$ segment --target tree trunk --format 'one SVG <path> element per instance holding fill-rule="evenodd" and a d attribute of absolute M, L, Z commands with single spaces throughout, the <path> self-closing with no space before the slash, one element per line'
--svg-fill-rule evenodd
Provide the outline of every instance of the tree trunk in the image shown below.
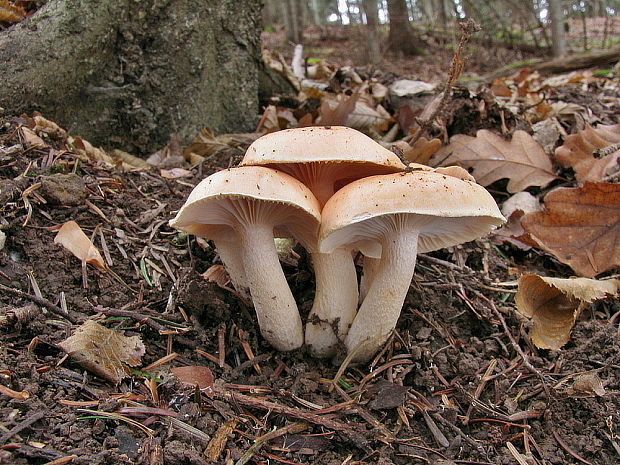
<path fill-rule="evenodd" d="M 282 7 L 284 11 L 285 23 L 285 27 L 287 34 L 287 39 L 295 44 L 300 44 L 303 40 L 303 21 L 301 1 L 299 0 L 286 0 L 282 2 Z"/>
<path fill-rule="evenodd" d="M 367 28 L 368 33 L 367 37 L 368 49 L 368 63 L 375 64 L 379 63 L 381 58 L 380 53 L 380 45 L 377 27 L 378 23 L 378 17 L 377 0 L 363 0 L 363 6 L 366 18 Z"/>
<path fill-rule="evenodd" d="M 444 0 L 437 0 L 437 10 L 439 13 L 439 19 L 443 30 L 447 30 L 447 22 L 448 24 L 447 17 L 446 6 Z"/>
<path fill-rule="evenodd" d="M 388 41 L 390 50 L 407 55 L 418 55 L 423 54 L 424 43 L 420 38 L 416 36 L 409 22 L 407 8 L 404 0 L 387 0 L 389 19 L 390 23 Z"/>
<path fill-rule="evenodd" d="M 566 52 L 566 47 L 564 33 L 563 16 L 561 0 L 549 0 L 549 10 L 551 21 L 553 57 L 558 57 L 563 56 Z"/>
<path fill-rule="evenodd" d="M 217 132 L 247 131 L 254 127 L 257 110 L 257 73 L 260 57 L 260 1 L 204 0 L 49 0 L 35 15 L 0 33 L 0 106 L 13 113 L 39 111 L 69 128 L 72 134 L 82 136 L 98 146 L 117 147 L 143 154 L 151 152 L 167 143 L 171 132 L 177 132 L 183 141 L 190 139 L 203 127 L 208 126 Z"/>

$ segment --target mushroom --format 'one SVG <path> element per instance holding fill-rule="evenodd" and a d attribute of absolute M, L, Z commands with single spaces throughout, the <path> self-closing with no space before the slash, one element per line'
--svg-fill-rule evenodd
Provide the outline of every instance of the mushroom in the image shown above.
<path fill-rule="evenodd" d="M 412 279 L 418 251 L 427 252 L 469 241 L 481 237 L 505 221 L 491 195 L 482 187 L 472 182 L 430 171 L 414 171 L 394 174 L 368 177 L 349 184 L 335 194 L 324 207 L 319 235 L 319 250 L 324 253 L 360 240 L 373 241 L 381 245 L 381 259 L 374 270 L 370 286 L 345 340 L 346 349 L 355 361 L 367 361 L 381 346 L 395 327 Z"/>
<path fill-rule="evenodd" d="M 239 167 L 218 172 L 201 181 L 194 189 L 175 218 L 169 222 L 171 226 L 202 237 L 213 239 L 226 267 L 230 263 L 237 267 L 237 280 L 244 280 L 249 289 L 256 312 L 261 333 L 272 346 L 279 350 L 286 351 L 298 348 L 303 344 L 303 329 L 297 306 L 280 265 L 274 242 L 274 228 L 287 231 L 303 245 L 311 250 L 315 246 L 320 219 L 320 206 L 311 191 L 297 180 L 283 172 L 263 167 Z"/>
<path fill-rule="evenodd" d="M 370 175 L 394 173 L 402 170 L 406 167 L 395 154 L 359 131 L 346 127 L 333 126 L 329 127 L 309 127 L 285 130 L 268 134 L 258 139 L 248 148 L 241 165 L 265 165 L 288 173 L 308 186 L 322 206 L 341 187 L 353 181 Z M 357 310 L 358 300 L 357 275 L 350 247 L 334 249 L 330 254 L 311 253 L 316 283 L 314 303 L 307 322 L 305 340 L 314 355 L 324 357 L 333 355 L 338 345 L 346 335 Z"/>

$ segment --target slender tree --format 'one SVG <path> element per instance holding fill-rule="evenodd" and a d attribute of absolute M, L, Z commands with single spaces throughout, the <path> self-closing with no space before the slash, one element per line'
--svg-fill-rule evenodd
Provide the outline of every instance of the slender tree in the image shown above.
<path fill-rule="evenodd" d="M 363 0 L 363 7 L 366 18 L 366 22 L 368 34 L 367 33 L 368 51 L 368 62 L 374 64 L 380 63 L 380 45 L 378 32 L 377 28 L 378 24 L 378 17 L 377 0 Z"/>
<path fill-rule="evenodd" d="M 389 21 L 390 21 L 389 34 L 388 39 L 389 49 L 395 52 L 407 55 L 415 55 L 424 54 L 423 50 L 425 45 L 423 41 L 414 32 L 409 21 L 407 8 L 405 0 L 387 0 Z"/>
<path fill-rule="evenodd" d="M 561 0 L 549 0 L 549 10 L 551 21 L 552 42 L 553 56 L 558 57 L 564 55 L 566 52 L 566 45 L 564 33 L 563 19 L 564 15 L 563 14 Z"/>

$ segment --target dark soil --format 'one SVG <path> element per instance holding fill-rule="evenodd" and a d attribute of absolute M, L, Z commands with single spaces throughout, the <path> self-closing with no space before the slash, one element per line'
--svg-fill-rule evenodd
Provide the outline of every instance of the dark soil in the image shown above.
<path fill-rule="evenodd" d="M 244 149 L 223 152 L 191 170 L 192 176 L 175 180 L 161 177 L 158 171 L 123 171 L 93 162 L 78 161 L 63 139 L 46 138 L 47 147 L 27 147 L 17 128 L 30 123 L 22 118 L 4 117 L 0 119 L 0 229 L 7 237 L 0 254 L 0 385 L 30 395 L 24 400 L 0 390 L 0 464 L 72 463 L 77 464 L 202 464 L 206 463 L 237 464 L 470 464 L 615 464 L 620 460 L 619 302 L 600 302 L 583 312 L 569 343 L 560 351 L 537 350 L 527 337 L 529 323 L 514 310 L 514 283 L 524 271 L 566 278 L 573 272 L 542 252 L 495 245 L 486 239 L 419 257 L 415 275 L 395 335 L 370 365 L 349 366 L 334 384 L 339 365 L 310 357 L 302 350 L 283 354 L 270 348 L 258 333 L 254 311 L 232 293 L 199 276 L 219 260 L 211 244 L 179 234 L 167 225 L 172 213 L 180 207 L 193 186 L 209 174 L 237 163 Z M 58 346 L 83 320 L 93 319 L 128 336 L 139 335 L 147 348 L 142 365 L 116 386 L 93 375 L 68 358 Z M 112 273 L 86 266 L 54 240 L 57 226 L 74 219 L 103 253 Z M 313 276 L 303 249 L 296 249 L 300 259 L 283 266 L 304 318 L 311 308 L 314 287 Z M 199 365 L 212 369 L 215 386 L 202 392 L 173 378 L 169 368 Z M 594 373 L 602 380 L 604 396 L 573 388 L 576 378 Z M 80 408 L 112 413 L 128 407 L 138 407 L 116 418 L 88 413 Z M 143 368 L 173 353 L 173 360 L 150 369 Z"/>

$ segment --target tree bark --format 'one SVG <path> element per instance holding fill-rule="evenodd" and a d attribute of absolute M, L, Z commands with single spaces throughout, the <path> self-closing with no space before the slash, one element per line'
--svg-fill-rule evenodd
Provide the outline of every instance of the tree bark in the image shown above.
<path fill-rule="evenodd" d="M 416 36 L 409 22 L 407 8 L 404 0 L 387 0 L 388 10 L 388 14 L 390 23 L 388 41 L 389 49 L 395 52 L 407 55 L 418 55 L 423 54 L 424 43 L 420 38 Z"/>
<path fill-rule="evenodd" d="M 72 134 L 82 136 L 98 146 L 115 147 L 143 154 L 152 152 L 168 142 L 171 132 L 177 132 L 183 141 L 190 139 L 203 127 L 208 126 L 217 132 L 240 132 L 254 128 L 258 109 L 257 94 L 257 75 L 260 58 L 260 0 L 143 0 L 138 2 L 130 0 L 49 0 L 35 15 L 0 33 L 0 106 L 13 113 L 39 111 L 68 128 Z"/>
<path fill-rule="evenodd" d="M 377 27 L 378 23 L 378 15 L 377 0 L 363 0 L 363 6 L 366 18 L 367 28 L 368 33 L 367 37 L 368 49 L 368 62 L 372 64 L 376 64 L 380 62 L 381 58 L 380 53 L 380 45 Z"/>
<path fill-rule="evenodd" d="M 553 57 L 559 57 L 565 55 L 566 51 L 566 46 L 564 34 L 563 16 L 561 0 L 549 0 L 549 10 L 551 21 L 552 43 Z"/>

